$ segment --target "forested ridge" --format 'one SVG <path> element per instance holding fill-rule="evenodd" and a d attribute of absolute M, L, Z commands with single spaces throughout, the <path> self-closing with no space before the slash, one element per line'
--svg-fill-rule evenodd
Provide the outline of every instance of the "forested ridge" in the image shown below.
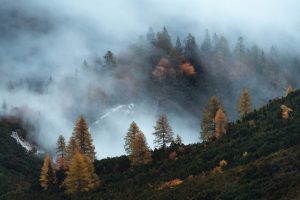
<path fill-rule="evenodd" d="M 83 199 L 208 199 L 299 199 L 299 195 L 300 137 L 299 133 L 300 123 L 300 91 L 291 92 L 285 97 L 272 100 L 266 105 L 247 114 L 234 123 L 230 122 L 226 128 L 226 133 L 219 138 L 213 138 L 208 141 L 189 145 L 172 142 L 170 146 L 156 149 L 152 151 L 151 161 L 132 166 L 132 158 L 127 156 L 95 160 L 93 164 L 95 172 L 101 183 L 90 192 L 86 191 L 69 193 L 60 187 L 44 190 L 38 181 L 43 158 L 39 159 L 32 153 L 26 153 L 10 136 L 11 131 L 18 129 L 23 130 L 20 126 L 12 122 L 6 121 L 1 121 L 1 199 L 70 199 L 74 198 Z M 285 119 L 285 110 L 281 107 L 284 105 L 291 110 Z M 58 181 L 62 175 L 58 170 L 56 174 Z"/>

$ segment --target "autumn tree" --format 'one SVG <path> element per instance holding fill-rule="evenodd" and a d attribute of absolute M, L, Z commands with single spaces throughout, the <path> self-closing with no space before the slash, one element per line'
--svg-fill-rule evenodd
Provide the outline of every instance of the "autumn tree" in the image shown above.
<path fill-rule="evenodd" d="M 240 115 L 241 119 L 242 118 L 246 115 L 252 111 L 252 103 L 250 95 L 247 89 L 244 89 L 241 94 L 239 99 L 238 106 L 238 111 Z"/>
<path fill-rule="evenodd" d="M 66 161 L 66 149 L 65 138 L 61 135 L 60 135 L 57 142 L 56 155 L 57 159 L 56 157 L 56 167 L 58 170 L 62 170 L 66 169 L 67 164 Z"/>
<path fill-rule="evenodd" d="M 95 173 L 93 164 L 89 157 L 79 152 L 77 152 L 74 156 L 69 167 L 69 169 L 67 172 L 67 176 L 64 182 L 64 184 L 66 187 L 66 192 L 69 193 L 74 193 L 87 192 L 92 191 L 96 189 L 100 186 L 100 181 L 98 177 Z"/>
<path fill-rule="evenodd" d="M 82 115 L 81 115 L 76 123 L 73 134 L 75 140 L 79 147 L 79 150 L 84 154 L 89 157 L 92 161 L 95 159 L 95 155 L 96 155 L 95 149 L 91 135 L 89 132 L 87 123 Z"/>
<path fill-rule="evenodd" d="M 71 136 L 67 146 L 66 149 L 66 159 L 67 165 L 69 165 L 73 157 L 76 153 L 80 151 L 79 145 L 78 145 L 74 136 Z"/>
<path fill-rule="evenodd" d="M 155 143 L 157 147 L 164 148 L 170 143 L 173 141 L 173 132 L 171 126 L 170 126 L 166 115 L 165 114 L 161 114 L 159 118 L 156 123 L 156 126 L 154 126 L 155 132 L 152 134 L 154 134 L 156 138 L 155 137 L 154 143 Z"/>
<path fill-rule="evenodd" d="M 55 185 L 56 181 L 55 171 L 52 164 L 51 158 L 47 153 L 44 159 L 44 161 L 40 174 L 40 186 L 45 190 L 53 189 Z"/>
<path fill-rule="evenodd" d="M 150 162 L 151 162 L 151 154 L 149 150 L 149 148 L 147 144 L 146 139 L 143 133 L 142 132 L 138 132 L 135 136 L 135 137 L 132 143 L 132 151 L 129 157 L 129 158 L 131 162 L 132 166 L 138 166 L 146 164 Z"/>
<path fill-rule="evenodd" d="M 287 97 L 290 93 L 294 91 L 292 86 L 290 84 L 286 90 L 286 92 L 284 96 L 285 97 Z"/>
<path fill-rule="evenodd" d="M 227 117 L 222 108 L 219 108 L 216 114 L 215 119 L 215 136 L 218 140 L 219 139 L 224 135 L 226 134 L 226 129 L 228 122 Z"/>
<path fill-rule="evenodd" d="M 129 156 L 132 152 L 132 145 L 133 141 L 135 138 L 136 134 L 141 133 L 142 133 L 141 131 L 135 122 L 132 122 L 124 139 L 125 140 L 125 144 L 124 146 L 125 150 Z"/>
<path fill-rule="evenodd" d="M 217 111 L 221 108 L 221 104 L 216 96 L 212 96 L 209 101 L 207 105 L 205 107 L 202 114 L 201 127 L 201 139 L 206 142 L 211 140 L 213 138 L 215 130 L 215 122 L 214 122 Z"/>
<path fill-rule="evenodd" d="M 282 118 L 284 119 L 288 119 L 290 115 L 290 112 L 294 111 L 293 110 L 287 106 L 285 105 L 281 105 L 282 114 Z"/>

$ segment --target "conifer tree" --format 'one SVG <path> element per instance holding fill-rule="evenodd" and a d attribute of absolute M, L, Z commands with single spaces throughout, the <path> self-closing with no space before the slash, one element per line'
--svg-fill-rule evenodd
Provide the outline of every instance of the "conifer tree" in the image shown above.
<path fill-rule="evenodd" d="M 108 52 L 104 55 L 105 65 L 111 67 L 115 67 L 116 65 L 116 61 L 112 52 L 109 50 L 110 51 L 106 51 Z"/>
<path fill-rule="evenodd" d="M 66 192 L 69 193 L 74 193 L 87 192 L 92 191 L 98 188 L 100 184 L 100 181 L 97 175 L 95 174 L 94 169 L 93 163 L 91 162 L 90 158 L 79 152 L 77 152 L 74 156 L 69 167 L 69 169 L 67 172 L 67 176 L 64 182 L 64 184 L 66 187 Z"/>
<path fill-rule="evenodd" d="M 141 131 L 135 122 L 132 122 L 124 139 L 125 140 L 125 144 L 124 146 L 125 150 L 129 156 L 132 152 L 132 144 L 136 134 L 141 133 L 142 133 Z"/>
<path fill-rule="evenodd" d="M 174 142 L 176 145 L 181 145 L 182 144 L 182 140 L 180 136 L 177 134 L 175 139 Z"/>
<path fill-rule="evenodd" d="M 207 105 L 205 107 L 202 114 L 201 127 L 201 139 L 206 142 L 210 141 L 213 138 L 215 130 L 215 122 L 214 122 L 217 111 L 221 108 L 221 104 L 216 96 L 212 96 L 209 101 Z"/>
<path fill-rule="evenodd" d="M 165 26 L 162 31 L 163 32 L 158 32 L 157 34 L 157 38 L 156 43 L 158 47 L 164 50 L 169 53 L 173 47 L 172 46 L 171 38 Z"/>
<path fill-rule="evenodd" d="M 66 159 L 67 165 L 69 165 L 73 157 L 76 153 L 80 151 L 80 149 L 78 145 L 74 136 L 71 136 L 67 146 L 66 149 Z"/>
<path fill-rule="evenodd" d="M 235 55 L 240 62 L 244 59 L 245 55 L 245 49 L 243 37 L 239 37 L 234 50 Z"/>
<path fill-rule="evenodd" d="M 209 55 L 212 50 L 212 44 L 210 36 L 208 30 L 206 30 L 205 34 L 205 38 L 201 46 L 201 50 L 205 55 Z"/>
<path fill-rule="evenodd" d="M 95 154 L 96 156 L 95 148 L 93 144 L 93 142 L 90 132 L 89 134 L 88 126 L 83 116 L 81 115 L 76 123 L 73 134 L 75 140 L 79 147 L 79 150 L 93 161 L 95 160 Z"/>
<path fill-rule="evenodd" d="M 215 130 L 215 136 L 218 140 L 219 139 L 225 134 L 226 134 L 226 130 L 227 124 L 228 122 L 227 117 L 222 108 L 219 108 L 217 112 L 215 118 L 216 129 Z"/>
<path fill-rule="evenodd" d="M 147 40 L 152 44 L 154 44 L 155 40 L 155 35 L 153 30 L 152 27 L 150 27 L 146 35 Z"/>
<path fill-rule="evenodd" d="M 238 111 L 240 115 L 241 119 L 242 118 L 246 115 L 252 111 L 252 104 L 250 95 L 247 89 L 244 89 L 241 94 L 239 99 L 238 106 Z"/>
<path fill-rule="evenodd" d="M 181 42 L 179 37 L 177 37 L 176 41 L 175 48 L 178 54 L 181 55 L 183 54 L 183 50 Z"/>
<path fill-rule="evenodd" d="M 156 126 L 154 126 L 155 132 L 153 133 L 155 136 L 156 137 L 154 141 L 157 147 L 161 148 L 165 148 L 167 145 L 173 141 L 173 132 L 171 126 L 170 126 L 166 115 L 162 113 L 156 123 Z"/>
<path fill-rule="evenodd" d="M 51 158 L 47 153 L 44 159 L 44 161 L 40 174 L 40 183 L 41 187 L 45 190 L 53 189 L 54 185 L 55 185 L 56 181 L 55 171 L 52 164 Z"/>
<path fill-rule="evenodd" d="M 58 170 L 62 170 L 66 169 L 67 164 L 66 161 L 66 149 L 65 138 L 61 135 L 60 135 L 57 142 L 56 154 L 57 158 L 56 161 L 56 167 Z"/>
<path fill-rule="evenodd" d="M 290 116 L 290 112 L 294 111 L 293 110 L 285 105 L 281 105 L 282 113 L 282 118 L 284 119 L 288 119 Z"/>
<path fill-rule="evenodd" d="M 292 91 L 293 93 L 293 87 L 290 85 L 289 85 L 284 96 L 285 97 L 287 97 Z"/>
<path fill-rule="evenodd" d="M 151 154 L 147 145 L 147 143 L 145 137 L 143 133 L 140 132 L 136 134 L 132 144 L 132 151 L 129 157 L 129 158 L 131 161 L 132 166 L 138 166 L 146 164 L 150 162 L 151 162 Z"/>

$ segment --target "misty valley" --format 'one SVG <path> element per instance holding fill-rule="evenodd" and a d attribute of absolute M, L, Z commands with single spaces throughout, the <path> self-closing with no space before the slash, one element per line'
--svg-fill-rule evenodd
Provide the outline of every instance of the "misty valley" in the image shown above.
<path fill-rule="evenodd" d="M 144 4 L 137 2 L 76 2 L 68 1 L 40 2 L 33 0 L 26 2 L 5 0 L 0 9 L 0 103 L 0 200 L 37 199 L 120 199 L 124 200 L 145 199 L 157 200 L 161 199 L 240 200 L 253 199 L 300 200 L 300 57 L 299 48 L 300 42 L 296 6 L 300 4 L 292 0 L 280 3 L 269 0 L 239 3 L 235 0 L 225 1 L 194 1 L 184 4 L 179 1 L 164 1 L 160 4 L 146 0 Z M 257 9 L 256 15 L 248 13 L 249 8 Z M 190 12 L 180 15 L 182 7 Z M 151 7 L 153 13 L 147 11 L 146 7 Z M 115 12 L 120 6 L 125 9 Z"/>

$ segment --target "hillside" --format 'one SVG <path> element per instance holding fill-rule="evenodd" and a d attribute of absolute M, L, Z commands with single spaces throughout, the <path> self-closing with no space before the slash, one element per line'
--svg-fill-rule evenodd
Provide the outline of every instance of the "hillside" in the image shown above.
<path fill-rule="evenodd" d="M 284 199 L 300 199 L 300 105 L 300 90 L 290 94 L 285 98 L 279 98 L 271 101 L 265 106 L 246 116 L 244 120 L 229 124 L 227 135 L 219 140 L 205 144 L 201 143 L 189 145 L 172 146 L 165 151 L 159 150 L 154 150 L 151 163 L 145 166 L 137 168 L 130 168 L 130 162 L 126 156 L 105 159 L 94 162 L 96 171 L 101 180 L 101 187 L 97 192 L 80 195 L 77 199 L 190 199 Z M 0 199 L 67 199 L 72 198 L 59 191 L 55 193 L 41 191 L 37 181 L 41 162 L 31 154 L 27 153 L 10 138 L 11 131 L 21 128 L 17 125 L 1 121 L 0 130 L 0 170 L 1 181 L 0 188 Z M 284 104 L 294 110 L 288 120 L 282 119 L 280 106 Z M 169 159 L 169 154 L 176 151 L 178 158 Z M 221 160 L 226 160 L 227 164 L 222 167 L 218 167 Z M 173 184 L 168 182 L 174 180 Z"/>

